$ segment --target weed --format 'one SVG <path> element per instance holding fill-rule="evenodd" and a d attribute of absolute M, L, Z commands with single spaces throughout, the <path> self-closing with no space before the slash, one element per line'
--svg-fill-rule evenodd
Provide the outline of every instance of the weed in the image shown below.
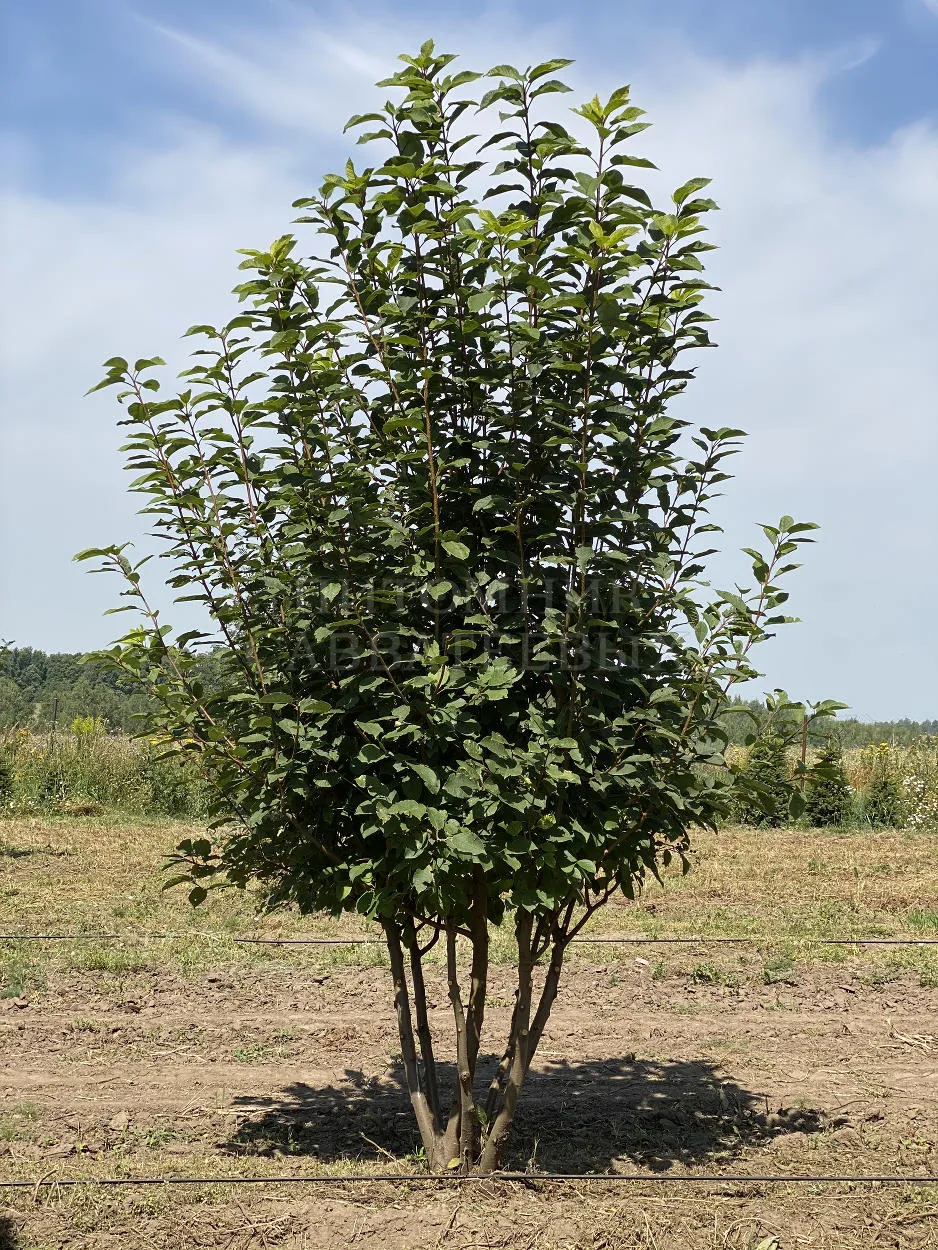
<path fill-rule="evenodd" d="M 91 1019 L 83 1017 L 79 1017 L 71 1022 L 71 1028 L 74 1033 L 96 1033 L 100 1031 L 101 1026 Z"/>
<path fill-rule="evenodd" d="M 938 909 L 913 908 L 907 914 L 907 920 L 910 927 L 915 931 L 930 934 L 938 934 Z"/>
<path fill-rule="evenodd" d="M 162 745 L 152 740 L 104 733 L 102 724 L 89 717 L 75 719 L 71 732 L 52 738 L 33 734 L 26 730 L 7 731 L 0 739 L 0 803 L 16 812 L 57 811 L 77 817 L 99 815 L 104 808 L 174 816 L 199 815 L 206 809 L 206 785 L 195 761 L 179 753 L 167 754 Z"/>
<path fill-rule="evenodd" d="M 142 1135 L 142 1140 L 144 1145 L 152 1149 L 157 1149 L 179 1139 L 177 1133 L 169 1127 L 156 1127 L 145 1131 Z"/>
<path fill-rule="evenodd" d="M 0 1113 L 0 1142 L 12 1142 L 23 1138 L 32 1136 L 31 1127 L 42 1118 L 42 1110 L 37 1104 L 27 1101 L 14 1106 L 4 1113 Z"/>
<path fill-rule="evenodd" d="M 294 1040 L 298 1035 L 290 1030 L 284 1030 L 275 1034 L 273 1040 L 268 1043 L 257 1042 L 249 1043 L 234 1049 L 231 1054 L 235 1062 L 246 1064 L 254 1064 L 285 1059 L 292 1055 L 292 1049 L 285 1049 L 282 1043 Z"/>
<path fill-rule="evenodd" d="M 32 990 L 40 988 L 43 983 L 42 974 L 31 960 L 19 951 L 9 952 L 0 952 L 0 998 L 17 998 L 22 997 Z"/>
<path fill-rule="evenodd" d="M 762 979 L 764 984 L 769 985 L 775 984 L 786 979 L 787 975 L 794 969 L 794 963 L 790 958 L 783 955 L 767 958 L 763 960 Z"/>
<path fill-rule="evenodd" d="M 724 978 L 723 971 L 711 962 L 697 964 L 691 972 L 691 978 L 695 983 L 702 984 L 712 984 L 721 983 Z"/>
<path fill-rule="evenodd" d="M 152 958 L 136 950 L 116 945 L 101 945 L 88 943 L 76 946 L 68 957 L 67 966 L 72 970 L 78 972 L 107 972 L 121 974 L 135 973 L 148 970 L 155 965 Z"/>

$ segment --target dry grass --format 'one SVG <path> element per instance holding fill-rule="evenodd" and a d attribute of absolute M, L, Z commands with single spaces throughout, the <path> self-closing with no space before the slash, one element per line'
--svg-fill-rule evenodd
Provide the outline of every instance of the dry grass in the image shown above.
<path fill-rule="evenodd" d="M 394 1188 L 368 1181 L 319 1189 L 227 1186 L 220 1181 L 203 1187 L 0 1191 L 0 1245 L 25 1250 L 140 1250 L 218 1246 L 233 1250 L 345 1250 L 620 1250 L 791 1250 L 798 1245 L 823 1250 L 921 1250 L 938 1244 L 938 1197 L 935 1186 L 719 1185 L 712 1191 L 677 1182 L 662 1189 L 650 1181 L 625 1188 L 594 1183 L 430 1189 L 405 1182 Z M 133 1022 L 116 1007 L 139 992 L 151 969 L 180 984 L 197 1014 L 208 970 L 222 970 L 244 999 L 244 987 L 269 981 L 287 1004 L 308 969 L 342 964 L 331 981 L 363 996 L 342 1010 L 374 1010 L 367 965 L 384 961 L 381 947 L 281 948 L 238 946 L 233 939 L 247 934 L 374 934 L 362 919 L 259 915 L 252 895 L 221 891 L 195 912 L 182 891 L 162 891 L 161 858 L 191 827 L 177 822 L 36 818 L 0 821 L 0 932 L 120 932 L 121 942 L 0 943 L 5 992 L 36 993 L 37 1026 L 48 1012 L 69 1021 L 48 1060 L 52 1072 L 106 1073 L 110 1054 L 132 1074 L 187 1052 L 189 1063 L 216 1062 L 181 1024 L 166 1027 L 151 1040 L 105 1042 L 112 1020 Z M 642 974 L 663 987 L 662 1028 L 689 1021 L 691 1043 L 703 1049 L 691 1011 L 718 1012 L 707 1046 L 735 1064 L 754 1063 L 747 1016 L 731 1039 L 740 986 L 763 1011 L 777 1011 L 780 1029 L 812 1029 L 807 997 L 788 1008 L 775 996 L 775 974 L 844 980 L 848 972 L 824 970 L 828 960 L 844 960 L 867 995 L 890 983 L 938 985 L 938 963 L 928 948 L 866 951 L 814 946 L 798 938 L 851 935 L 938 936 L 938 868 L 933 837 L 901 831 L 730 830 L 698 838 L 695 869 L 687 878 L 671 871 L 634 904 L 611 905 L 592 924 L 594 934 L 753 935 L 751 947 L 582 947 L 572 956 L 582 981 L 620 985 L 639 954 L 651 962 Z M 210 1136 L 231 1112 L 198 1104 L 166 1124 L 134 1123 L 99 1156 L 53 1106 L 8 1093 L 0 1123 L 3 1175 L 34 1180 L 52 1170 L 72 1176 L 260 1175 L 388 1172 L 412 1176 L 420 1161 L 404 1154 L 340 1158 L 217 1153 Z M 809 1170 L 895 1171 L 933 1159 L 934 1142 L 892 1139 L 846 1154 L 823 1132 L 806 1157 Z M 295 1062 L 289 1033 L 237 1028 L 222 1038 L 224 1061 L 251 1075 L 267 1064 Z M 785 1171 L 785 1161 L 754 1156 L 748 1146 L 732 1170 Z M 45 1154 L 65 1132 L 80 1144 L 58 1164 Z M 140 929 L 179 934 L 171 941 L 132 937 Z M 887 1025 L 876 1023 L 870 1045 L 888 1041 Z M 306 1013 L 301 1051 L 316 1024 Z M 83 995 L 69 1014 L 69 986 Z M 8 1021 L 32 1018 L 8 1006 Z M 719 1051 L 719 1028 L 727 1031 L 726 1049 Z M 225 990 L 213 1010 L 228 1010 Z M 784 1011 L 808 1023 L 787 1025 Z"/>
<path fill-rule="evenodd" d="M 28 1239 L 9 1243 L 25 1250 L 51 1250 L 63 1246 L 108 1249 L 143 1246 L 180 1250 L 220 1246 L 228 1250 L 338 1250 L 351 1245 L 357 1250 L 630 1250 L 791 1250 L 802 1246 L 817 1250 L 925 1250 L 932 1246 L 938 1207 L 926 1189 L 913 1187 L 870 1198 L 858 1191 L 835 1194 L 810 1186 L 735 1186 L 707 1196 L 692 1187 L 672 1186 L 666 1195 L 652 1190 L 622 1192 L 600 1184 L 508 1186 L 493 1183 L 467 1190 L 398 1186 L 392 1199 L 382 1184 L 321 1188 L 313 1198 L 213 1185 L 191 1192 L 139 1191 L 127 1195 L 92 1189 L 38 1198 L 28 1218 Z M 11 1223 L 21 1228 L 26 1222 L 18 1212 Z"/>
<path fill-rule="evenodd" d="M 198 910 L 188 904 L 185 889 L 163 890 L 162 859 L 182 837 L 200 832 L 196 826 L 174 821 L 123 821 L 116 817 L 77 819 L 35 817 L 0 821 L 0 932 L 124 934 L 121 948 L 105 942 L 0 945 L 0 971 L 14 972 L 14 989 L 22 985 L 26 967 L 40 980 L 48 969 L 132 971 L 152 964 L 194 974 L 217 963 L 252 964 L 284 957 L 282 948 L 238 944 L 235 939 L 248 936 L 378 937 L 375 928 L 360 917 L 301 916 L 291 911 L 262 916 L 257 895 L 233 890 L 213 892 Z M 652 881 L 635 904 L 619 898 L 595 917 L 584 935 L 641 934 L 648 936 L 749 936 L 761 950 L 808 962 L 845 959 L 851 948 L 816 946 L 801 938 L 912 937 L 938 936 L 938 864 L 934 836 L 898 830 L 759 830 L 735 827 L 697 835 L 693 872 L 666 871 L 661 885 Z M 916 968 L 928 984 L 938 984 L 938 948 L 884 948 L 870 954 L 870 969 Z M 289 958 L 316 965 L 384 962 L 382 947 L 291 948 Z M 497 961 L 511 959 L 510 933 L 496 934 L 492 954 Z M 738 964 L 736 948 L 710 949 L 708 958 Z M 635 947 L 604 947 L 606 956 L 634 958 Z M 673 965 L 683 949 L 669 946 L 659 951 Z M 577 957 L 595 959 L 596 947 L 582 946 Z M 145 937 L 145 933 L 168 933 L 171 939 Z"/>

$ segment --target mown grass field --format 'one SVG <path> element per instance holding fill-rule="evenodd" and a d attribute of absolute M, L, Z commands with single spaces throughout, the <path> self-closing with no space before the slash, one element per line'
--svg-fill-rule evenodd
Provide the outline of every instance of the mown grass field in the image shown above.
<path fill-rule="evenodd" d="M 163 892 L 160 860 L 189 828 L 178 822 L 34 817 L 0 821 L 0 933 L 119 935 L 32 943 L 0 940 L 0 1176 L 31 1181 L 79 1176 L 400 1174 L 397 1188 L 373 1180 L 306 1190 L 281 1185 L 0 1190 L 0 1243 L 32 1250 L 60 1247 L 355 1247 L 418 1250 L 447 1246 L 550 1250 L 631 1246 L 649 1248 L 925 1247 L 938 1244 L 938 946 L 822 946 L 808 938 L 938 937 L 938 860 L 935 836 L 907 831 L 726 830 L 699 838 L 695 868 L 686 878 L 671 872 L 634 904 L 610 904 L 588 936 L 744 936 L 747 944 L 580 944 L 571 952 L 568 973 L 524 1103 L 511 1165 L 518 1168 L 690 1177 L 696 1174 L 907 1174 L 921 1179 L 907 1186 L 636 1182 L 424 1187 L 401 1078 L 382 946 L 283 947 L 240 944 L 248 936 L 377 936 L 364 919 L 259 915 L 251 895 L 219 892 L 194 912 L 181 891 Z M 512 1002 L 508 950 L 496 937 L 490 1020 L 496 1039 Z M 441 968 L 432 970 L 433 1024 L 446 1037 L 450 1023 Z"/>

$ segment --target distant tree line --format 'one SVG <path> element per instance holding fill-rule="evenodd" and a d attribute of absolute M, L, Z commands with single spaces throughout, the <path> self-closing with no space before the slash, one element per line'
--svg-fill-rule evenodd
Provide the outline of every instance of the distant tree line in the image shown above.
<path fill-rule="evenodd" d="M 0 650 L 0 731 L 23 727 L 35 732 L 50 732 L 54 724 L 66 731 L 77 718 L 91 717 L 101 720 L 108 732 L 129 734 L 141 731 L 152 708 L 150 697 L 138 686 L 133 686 L 117 674 L 88 662 L 82 653 L 48 653 L 29 647 L 7 647 Z M 212 657 L 206 656 L 201 662 L 203 680 L 208 687 L 212 684 Z"/>
<path fill-rule="evenodd" d="M 906 718 L 894 721 L 866 722 L 853 718 L 820 721 L 816 728 L 809 729 L 809 746 L 821 746 L 832 735 L 844 750 L 885 743 L 893 746 L 907 746 L 924 736 L 938 734 L 938 719 L 917 722 Z M 769 713 L 764 703 L 757 700 L 745 700 L 735 697 L 730 708 L 724 713 L 723 722 L 731 744 L 744 745 L 750 735 L 763 726 Z"/>
<path fill-rule="evenodd" d="M 25 727 L 37 732 L 50 732 L 54 718 L 60 728 L 67 729 L 77 717 L 98 717 L 111 733 L 134 733 L 152 708 L 148 696 L 112 671 L 105 671 L 86 661 L 81 653 L 48 653 L 29 647 L 10 647 L 0 651 L 0 730 Z M 903 747 L 926 735 L 938 735 L 938 720 L 864 722 L 852 718 L 825 721 L 809 733 L 810 746 L 820 746 L 833 733 L 843 749 L 883 743 Z M 723 718 L 730 744 L 744 745 L 748 736 L 764 724 L 768 712 L 763 702 L 736 698 Z M 205 655 L 200 662 L 201 677 L 206 687 L 211 688 L 220 656 Z"/>

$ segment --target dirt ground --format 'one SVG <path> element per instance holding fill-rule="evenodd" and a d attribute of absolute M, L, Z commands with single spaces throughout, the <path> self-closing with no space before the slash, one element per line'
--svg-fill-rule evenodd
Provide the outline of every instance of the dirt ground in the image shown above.
<path fill-rule="evenodd" d="M 234 912 L 220 912 L 178 941 L 133 942 L 129 924 L 182 921 L 127 895 L 134 865 L 102 859 L 84 918 L 128 929 L 123 943 L 47 943 L 27 956 L 16 942 L 0 943 L 6 992 L 0 1003 L 0 1179 L 31 1181 L 28 1188 L 0 1190 L 0 1250 L 301 1247 L 328 1250 L 613 1250 L 768 1250 L 938 1247 L 938 977 L 928 948 L 807 948 L 780 937 L 744 945 L 583 945 L 575 950 L 522 1105 L 508 1166 L 520 1170 L 640 1175 L 640 1180 L 421 1182 L 417 1140 L 402 1083 L 388 977 L 380 948 L 261 948 L 230 945 Z M 114 830 L 0 826 L 0 921 L 6 934 L 23 921 L 61 920 L 62 900 L 97 839 L 113 846 Z M 853 924 L 920 937 L 936 905 L 932 877 L 913 866 L 934 860 L 934 840 L 906 848 L 908 880 L 896 871 L 863 888 L 836 863 L 867 862 L 870 847 L 852 843 L 852 861 L 828 842 L 829 887 L 809 896 L 810 873 L 787 875 L 785 905 L 806 924 L 824 902 L 854 893 Z M 34 1188 L 34 1181 L 79 1177 L 307 1177 L 338 1174 L 398 1174 L 401 1180 L 244 1185 Z M 702 897 L 691 883 L 609 914 L 605 929 L 633 933 L 705 914 L 714 877 L 701 872 Z M 693 1176 L 905 1175 L 915 1183 L 694 1182 Z M 495 964 L 486 1028 L 493 1051 L 507 1027 L 512 993 L 510 966 Z M 735 932 L 787 928 L 768 894 L 740 917 Z M 431 1022 L 443 1040 L 452 1034 L 441 967 L 430 969 Z M 140 834 L 152 849 L 166 830 Z"/>

